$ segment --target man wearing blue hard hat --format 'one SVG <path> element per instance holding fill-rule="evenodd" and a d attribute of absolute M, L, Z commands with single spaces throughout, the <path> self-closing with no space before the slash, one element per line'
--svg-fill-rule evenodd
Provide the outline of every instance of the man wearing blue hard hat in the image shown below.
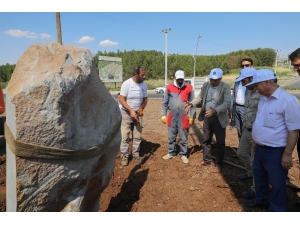
<path fill-rule="evenodd" d="M 254 122 L 256 117 L 258 104 L 260 100 L 260 95 L 254 88 L 254 84 L 247 86 L 247 90 L 245 98 L 245 107 L 244 114 L 242 118 L 242 125 L 243 123 L 241 134 L 242 132 L 237 151 L 237 155 L 238 157 L 244 165 L 246 169 L 246 173 L 237 175 L 237 179 L 242 180 L 253 179 L 253 171 L 252 167 L 254 155 L 253 143 L 252 134 L 252 126 Z M 254 68 L 243 68 L 240 73 L 240 76 L 236 80 L 236 82 L 239 82 L 244 86 L 252 82 L 253 76 L 256 71 Z M 255 185 L 253 180 L 253 184 L 250 189 L 242 194 L 242 198 L 250 198 L 250 199 L 255 197 Z"/>
<path fill-rule="evenodd" d="M 296 97 L 286 92 L 277 85 L 277 76 L 270 69 L 262 69 L 254 72 L 253 81 L 245 86 L 254 85 L 255 89 L 262 96 L 258 105 L 258 109 L 255 121 L 252 126 L 252 136 L 255 147 L 255 151 L 253 165 L 253 172 L 256 192 L 254 201 L 244 203 L 245 206 L 254 207 L 267 207 L 269 211 L 276 211 L 274 212 L 286 211 L 286 182 L 288 171 L 292 166 L 292 153 L 296 144 L 300 127 L 300 106 Z M 269 185 L 272 187 L 269 193 Z"/>
<path fill-rule="evenodd" d="M 236 127 L 237 129 L 239 142 L 242 134 L 242 130 L 243 124 L 242 119 L 244 114 L 245 108 L 245 100 L 247 92 L 247 88 L 246 87 L 242 85 L 241 80 L 238 80 L 238 77 L 235 81 L 232 94 L 232 99 L 231 104 L 229 110 L 229 116 L 231 120 L 231 125 Z M 241 61 L 241 70 L 245 69 L 246 68 L 253 68 L 253 60 L 250 58 L 243 58 Z M 237 157 L 234 155 L 232 155 L 232 157 Z"/>
<path fill-rule="evenodd" d="M 200 94 L 194 98 L 191 102 L 188 102 L 184 107 L 187 111 L 191 106 L 195 106 L 202 102 L 202 107 L 198 119 L 199 121 L 203 121 L 203 160 L 199 165 L 204 166 L 211 164 L 211 151 L 212 137 L 214 133 L 215 135 L 217 144 L 216 142 L 217 153 L 215 163 L 215 168 L 214 172 L 220 173 L 223 166 L 224 155 L 225 151 L 225 147 L 226 127 L 229 123 L 229 119 L 227 111 L 230 105 L 231 101 L 231 92 L 230 85 L 226 83 L 221 81 L 223 75 L 223 71 L 219 68 L 213 68 L 208 76 L 210 81 L 204 83 L 202 88 Z"/>

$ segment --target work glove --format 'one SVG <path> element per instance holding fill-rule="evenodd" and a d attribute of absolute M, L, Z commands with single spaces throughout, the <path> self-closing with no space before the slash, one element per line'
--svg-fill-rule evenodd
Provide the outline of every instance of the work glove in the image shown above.
<path fill-rule="evenodd" d="M 162 122 L 166 124 L 167 120 L 166 116 L 162 116 L 161 119 Z"/>
<path fill-rule="evenodd" d="M 144 115 L 143 108 L 139 108 L 138 111 L 137 111 L 139 116 L 143 116 Z"/>
<path fill-rule="evenodd" d="M 195 121 L 193 118 L 190 118 L 189 121 L 189 125 L 193 125 Z"/>

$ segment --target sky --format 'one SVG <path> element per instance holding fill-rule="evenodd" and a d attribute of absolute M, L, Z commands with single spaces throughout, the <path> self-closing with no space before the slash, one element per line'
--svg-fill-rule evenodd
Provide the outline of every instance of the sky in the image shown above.
<path fill-rule="evenodd" d="M 279 58 L 283 58 L 300 46 L 300 30 L 296 22 L 300 20 L 300 13 L 293 10 L 292 1 L 286 0 L 284 6 L 279 5 L 272 8 L 268 5 L 264 5 L 259 1 L 255 0 L 248 3 L 234 0 L 221 1 L 213 1 L 200 5 L 201 1 L 194 1 L 186 0 L 182 3 L 177 5 L 168 5 L 161 0 L 143 1 L 124 0 L 107 2 L 101 1 L 97 3 L 91 0 L 75 1 L 59 4 L 60 1 L 53 0 L 46 4 L 42 5 L 41 1 L 28 0 L 24 1 L 17 1 L 11 0 L 0 9 L 0 65 L 8 64 L 16 64 L 18 60 L 31 44 L 50 42 L 57 42 L 56 23 L 55 12 L 60 12 L 63 45 L 74 45 L 88 49 L 95 55 L 98 51 L 109 52 L 138 50 L 154 50 L 170 54 L 213 55 L 226 54 L 234 51 L 261 48 L 271 48 L 278 51 Z"/>

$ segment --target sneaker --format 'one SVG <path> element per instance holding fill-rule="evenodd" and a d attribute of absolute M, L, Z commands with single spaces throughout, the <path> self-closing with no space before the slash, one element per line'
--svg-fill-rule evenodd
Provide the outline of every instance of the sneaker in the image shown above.
<path fill-rule="evenodd" d="M 181 159 L 183 163 L 188 164 L 189 162 L 188 158 L 187 157 L 183 155 L 182 157 L 181 155 Z"/>
<path fill-rule="evenodd" d="M 124 166 L 128 166 L 128 158 L 125 157 L 121 159 L 121 165 Z"/>
<path fill-rule="evenodd" d="M 164 158 L 162 159 L 166 160 L 171 159 L 176 157 L 169 154 L 166 155 L 162 157 Z"/>
<path fill-rule="evenodd" d="M 144 160 L 145 159 L 139 156 L 136 157 L 133 157 L 133 159 L 140 163 L 142 163 Z"/>
<path fill-rule="evenodd" d="M 249 199 L 255 198 L 255 192 L 251 189 L 247 191 L 242 193 L 242 198 Z"/>
<path fill-rule="evenodd" d="M 219 165 L 217 164 L 216 163 L 213 173 L 221 173 L 222 168 L 223 167 Z"/>

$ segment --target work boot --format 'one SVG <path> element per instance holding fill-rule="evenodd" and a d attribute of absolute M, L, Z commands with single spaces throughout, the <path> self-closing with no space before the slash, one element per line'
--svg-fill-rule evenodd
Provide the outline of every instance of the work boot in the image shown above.
<path fill-rule="evenodd" d="M 133 157 L 133 159 L 140 163 L 142 163 L 144 160 L 145 159 L 139 156 L 136 157 Z"/>
<path fill-rule="evenodd" d="M 242 193 L 242 198 L 251 199 L 255 198 L 255 192 L 251 189 L 247 191 Z"/>
<path fill-rule="evenodd" d="M 128 158 L 125 157 L 121 159 L 121 165 L 124 166 L 128 166 Z"/>

